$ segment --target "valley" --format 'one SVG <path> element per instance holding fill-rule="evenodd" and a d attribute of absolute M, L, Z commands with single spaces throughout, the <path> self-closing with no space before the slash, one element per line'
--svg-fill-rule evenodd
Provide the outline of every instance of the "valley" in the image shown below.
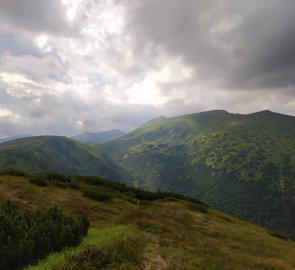
<path fill-rule="evenodd" d="M 264 111 L 246 115 L 229 113 L 222 110 L 217 110 L 171 118 L 159 117 L 150 121 L 120 138 L 101 144 L 83 144 L 65 137 L 53 136 L 43 136 L 18 139 L 0 144 L 0 170 L 3 175 L 20 171 L 28 175 L 43 176 L 49 173 L 56 173 L 71 176 L 99 176 L 143 190 L 156 191 L 181 194 L 201 201 L 212 208 L 248 221 L 279 233 L 290 239 L 295 240 L 295 117 Z M 48 198 L 43 202 L 58 202 L 65 194 L 60 194 L 53 200 Z M 0 194 L 4 198 L 15 193 L 10 190 Z M 67 199 L 67 203 L 76 205 L 74 197 Z M 24 200 L 24 206 L 31 204 L 30 200 Z M 17 196 L 16 203 L 22 203 L 22 199 Z M 44 189 L 44 198 L 46 198 L 48 189 Z M 90 217 L 92 212 L 88 207 L 86 212 L 90 211 Z M 91 220 L 97 225 L 97 220 Z"/>

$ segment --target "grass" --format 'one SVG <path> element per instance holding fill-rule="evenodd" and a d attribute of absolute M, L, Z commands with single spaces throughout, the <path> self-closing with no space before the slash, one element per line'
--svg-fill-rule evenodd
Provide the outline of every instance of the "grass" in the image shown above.
<path fill-rule="evenodd" d="M 142 259 L 143 250 L 144 246 L 144 242 L 137 232 L 133 228 L 126 226 L 114 226 L 104 229 L 92 228 L 79 247 L 66 249 L 59 253 L 54 253 L 49 256 L 38 264 L 34 266 L 29 266 L 26 270 L 48 270 L 52 269 L 59 270 L 68 269 L 66 270 L 75 269 L 99 269 L 120 264 L 127 261 L 134 264 L 138 264 Z"/>
<path fill-rule="evenodd" d="M 168 269 L 293 269 L 295 264 L 295 259 L 292 254 L 295 248 L 294 243 L 274 237 L 269 238 L 268 232 L 264 229 L 211 209 L 206 213 L 201 210 L 191 208 L 191 205 L 186 202 L 161 202 L 157 201 L 137 212 L 137 215 L 129 216 L 127 220 L 137 222 L 138 227 L 144 231 L 152 239 L 149 252 L 150 264 L 150 269 L 161 269 L 156 267 L 159 258 L 167 264 Z"/>
<path fill-rule="evenodd" d="M 191 270 L 199 269 L 203 270 L 222 269 L 230 270 L 267 269 L 290 270 L 295 268 L 295 243 L 286 239 L 280 239 L 274 234 L 265 229 L 207 207 L 199 203 L 179 198 L 166 197 L 149 201 L 136 199 L 132 193 L 120 191 L 104 183 L 106 185 L 88 184 L 79 178 L 79 189 L 61 188 L 55 185 L 51 185 L 44 187 L 31 183 L 27 177 L 13 176 L 0 176 L 0 202 L 9 199 L 22 206 L 31 209 L 41 206 L 56 205 L 65 211 L 77 215 L 86 213 L 90 216 L 91 226 L 89 233 L 80 246 L 64 250 L 60 253 L 52 254 L 35 266 L 30 266 L 27 270 L 68 269 L 149 270 Z M 111 201 L 97 201 L 84 196 L 83 191 L 84 187 L 113 195 Z"/>

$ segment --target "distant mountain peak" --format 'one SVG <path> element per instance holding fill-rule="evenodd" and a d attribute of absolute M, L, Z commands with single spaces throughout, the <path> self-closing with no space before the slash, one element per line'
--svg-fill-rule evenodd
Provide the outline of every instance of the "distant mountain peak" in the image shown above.
<path fill-rule="evenodd" d="M 11 170 L 19 170 L 33 175 L 53 172 L 70 175 L 99 175 L 103 177 L 110 178 L 122 179 L 120 167 L 117 170 L 117 165 L 110 160 L 103 151 L 92 146 L 84 145 L 80 143 L 63 136 L 44 135 L 27 138 L 23 138 L 16 140 L 7 142 L 0 144 L 0 171 Z"/>
<path fill-rule="evenodd" d="M 275 114 L 275 113 L 269 110 L 263 110 L 261 111 L 256 112 L 249 114 L 252 115 L 262 115 L 271 114 Z"/>
<path fill-rule="evenodd" d="M 294 191 L 295 185 L 295 117 L 281 114 L 265 110 L 251 114 L 245 114 L 229 113 L 224 110 L 215 110 L 180 116 L 147 123 L 141 126 L 121 139 L 102 145 L 103 149 L 135 177 L 137 186 L 154 190 L 175 191 L 199 198 L 210 206 L 224 210 L 258 223 L 269 228 L 276 229 L 295 239 L 295 216 L 291 214 L 294 209 L 295 203 Z M 270 212 L 273 219 L 270 221 Z"/>
<path fill-rule="evenodd" d="M 87 131 L 81 134 L 71 137 L 71 139 L 73 139 L 82 143 L 91 144 L 99 144 L 112 140 L 119 138 L 126 134 L 123 131 L 115 129 L 111 129 L 113 130 L 98 132 L 93 132 Z"/>
<path fill-rule="evenodd" d="M 213 110 L 206 111 L 203 113 L 224 113 L 229 114 L 229 112 L 223 109 L 217 109 Z"/>
<path fill-rule="evenodd" d="M 267 117 L 282 116 L 286 116 L 290 117 L 289 115 L 285 115 L 278 113 L 268 110 L 263 110 L 261 111 L 260 111 L 248 114 L 248 116 L 255 117 Z"/>
<path fill-rule="evenodd" d="M 211 115 L 213 116 L 218 115 L 227 115 L 231 114 L 227 111 L 222 109 L 217 109 L 215 110 L 211 110 L 198 113 L 198 114 Z"/>

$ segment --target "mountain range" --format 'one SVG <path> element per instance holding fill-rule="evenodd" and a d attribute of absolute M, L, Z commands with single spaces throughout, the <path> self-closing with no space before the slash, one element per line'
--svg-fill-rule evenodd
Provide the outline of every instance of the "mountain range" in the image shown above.
<path fill-rule="evenodd" d="M 159 117 L 147 123 L 118 140 L 102 145 L 103 150 L 113 157 L 120 164 L 129 170 L 133 178 L 133 185 L 150 190 L 162 190 L 176 192 L 198 198 L 212 207 L 235 215 L 267 227 L 281 231 L 290 237 L 295 238 L 295 123 L 295 117 L 264 111 L 246 115 L 232 114 L 222 110 L 218 110 L 170 118 Z"/>
<path fill-rule="evenodd" d="M 6 142 L 22 138 L 26 138 L 31 137 L 33 136 L 29 134 L 18 134 L 18 135 L 2 138 L 0 139 L 0 143 Z"/>
<path fill-rule="evenodd" d="M 295 117 L 266 111 L 249 114 L 233 114 L 223 110 L 216 110 L 171 118 L 159 117 L 146 123 L 130 133 L 112 141 L 97 145 L 87 145 L 62 137 L 37 137 L 17 140 L 0 144 L 0 170 L 11 169 L 19 169 L 32 174 L 52 172 L 74 175 L 98 175 L 119 181 L 140 188 L 153 191 L 159 190 L 178 193 L 197 198 L 212 207 L 237 216 L 271 229 L 277 230 L 295 240 Z"/>
<path fill-rule="evenodd" d="M 17 170 L 30 174 L 41 174 L 53 172 L 68 175 L 98 175 L 115 180 L 120 180 L 124 179 L 121 168 L 120 168 L 102 151 L 64 137 L 56 136 L 37 136 L 35 137 L 19 139 L 0 144 L 0 171 Z"/>
<path fill-rule="evenodd" d="M 90 144 L 99 144 L 112 140 L 119 138 L 126 134 L 126 133 L 120 130 L 113 129 L 113 130 L 99 132 L 95 133 L 89 132 L 88 131 L 84 133 L 71 137 L 71 139 L 75 140 L 81 143 Z"/>

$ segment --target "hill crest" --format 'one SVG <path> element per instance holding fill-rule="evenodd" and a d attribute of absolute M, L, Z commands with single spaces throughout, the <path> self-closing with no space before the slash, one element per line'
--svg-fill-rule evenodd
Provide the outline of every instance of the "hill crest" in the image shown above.
<path fill-rule="evenodd" d="M 111 129 L 113 130 L 98 132 L 91 132 L 87 131 L 83 133 L 71 137 L 71 139 L 78 141 L 82 143 L 89 144 L 99 144 L 116 139 L 125 135 L 126 133 L 120 130 L 115 129 Z"/>

